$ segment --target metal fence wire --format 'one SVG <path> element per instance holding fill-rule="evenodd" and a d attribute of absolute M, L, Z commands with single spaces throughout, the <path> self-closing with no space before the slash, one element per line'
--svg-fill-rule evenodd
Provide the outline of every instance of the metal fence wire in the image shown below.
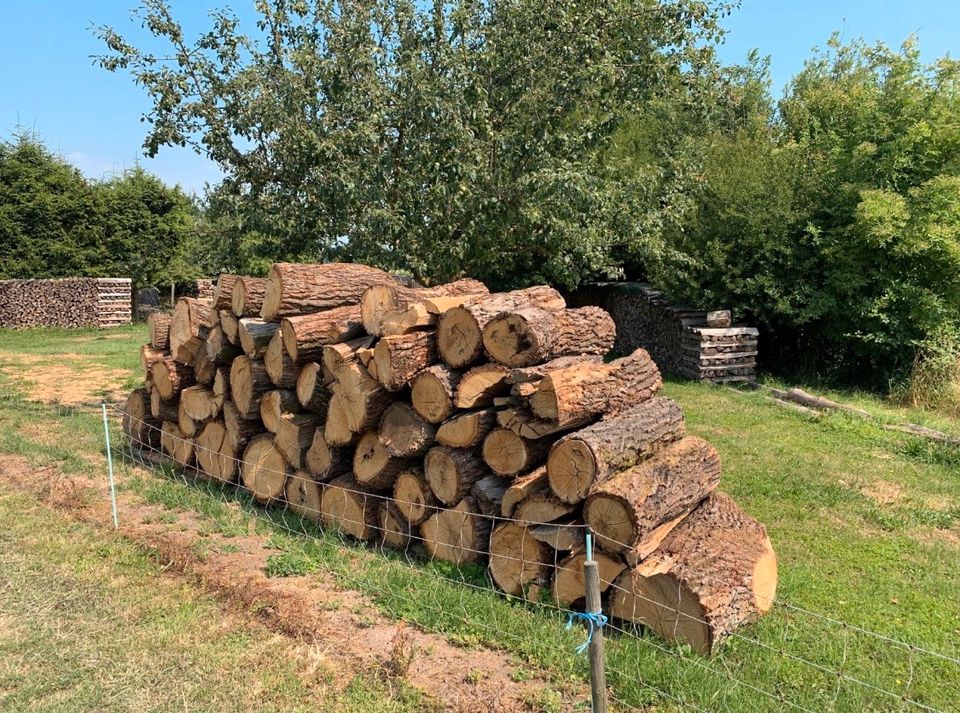
<path fill-rule="evenodd" d="M 670 644 L 639 624 L 612 618 L 606 625 L 605 675 L 612 708 L 626 710 L 665 706 L 669 709 L 700 711 L 761 711 L 960 710 L 960 658 L 925 648 L 791 604 L 780 595 L 764 619 L 733 632 L 717 654 L 707 659 L 682 645 Z M 278 499 L 264 505 L 241 483 L 215 480 L 193 467 L 177 467 L 161 449 L 114 436 L 112 447 L 118 462 L 140 467 L 177 484 L 183 507 L 196 509 L 196 497 L 242 505 L 246 512 L 302 541 L 366 552 L 372 560 L 360 566 L 343 565 L 343 558 L 319 558 L 320 563 L 346 585 L 367 594 L 388 611 L 423 628 L 509 650 L 531 664 L 574 677 L 587 678 L 587 661 L 575 651 L 585 637 L 584 629 L 569 630 L 567 623 L 576 616 L 575 602 L 559 603 L 546 585 L 531 587 L 526 596 L 510 597 L 499 591 L 483 562 L 489 551 L 465 547 L 463 564 L 432 560 L 416 527 L 407 532 L 407 546 L 396 550 L 385 545 L 382 533 L 361 545 L 330 527 L 322 527 L 320 511 Z M 564 553 L 555 550 L 542 581 L 550 582 L 563 568 Z M 488 522 L 490 530 L 503 523 L 542 524 L 495 515 L 476 514 Z M 391 494 L 346 489 L 358 498 L 378 502 L 394 500 Z M 690 612 L 666 608 L 672 622 L 688 619 L 706 624 Z M 120 405 L 109 405 L 112 422 L 131 417 Z M 951 682 L 953 691 L 918 685 L 929 680 Z M 604 582 L 605 600 L 619 588 L 615 583 Z M 310 479 L 322 492 L 335 486 Z M 431 512 L 454 511 L 440 506 L 428 506 Z M 160 431 L 150 423 L 139 421 L 141 428 Z M 241 459 L 234 459 L 235 473 L 240 474 Z M 666 604 L 646 599 L 663 611 Z M 304 476 L 276 473 L 281 479 Z M 562 525 L 583 530 L 583 525 Z M 191 441 L 196 451 L 204 447 Z"/>

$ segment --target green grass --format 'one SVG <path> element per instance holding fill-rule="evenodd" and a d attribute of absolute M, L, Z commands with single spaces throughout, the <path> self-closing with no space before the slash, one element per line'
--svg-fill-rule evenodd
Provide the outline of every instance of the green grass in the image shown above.
<path fill-rule="evenodd" d="M 881 429 L 881 423 L 907 420 L 957 433 L 957 423 L 927 412 L 900 409 L 870 395 L 829 392 L 830 396 L 865 408 L 878 417 L 874 423 L 836 413 L 813 419 L 775 406 L 760 393 L 669 381 L 664 392 L 684 407 L 689 431 L 715 443 L 725 463 L 722 485 L 745 509 L 767 525 L 780 559 L 779 604 L 772 614 L 728 642 L 714 659 L 705 660 L 640 631 L 608 637 L 607 678 L 617 699 L 630 705 L 685 710 L 782 710 L 781 699 L 810 710 L 900 710 L 908 707 L 899 696 L 942 710 L 954 710 L 960 689 L 960 670 L 955 664 L 860 632 L 857 627 L 960 658 L 960 454 L 955 447 L 933 445 L 904 434 Z M 546 669 L 556 690 L 587 678 L 586 662 L 572 653 L 583 632 L 563 630 L 562 616 L 550 610 L 492 594 L 483 570 L 425 562 L 348 543 L 281 509 L 263 510 L 239 492 L 170 474 L 128 479 L 126 487 L 172 511 L 200 512 L 212 530 L 229 537 L 254 531 L 268 536 L 276 550 L 268 568 L 275 577 L 322 571 L 369 596 L 381 612 L 443 634 L 463 646 L 487 645 L 509 652 L 519 664 Z M 57 416 L 48 409 L 26 404 L 8 382 L 0 404 L 0 450 L 22 453 L 38 464 L 58 463 L 66 469 L 89 469 L 89 462 L 75 454 L 101 449 L 97 417 L 83 414 Z M 71 432 L 69 443 L 23 434 L 40 423 Z M 125 348 L 134 351 L 144 335 L 132 332 Z M 56 348 L 72 351 L 70 339 L 63 336 Z M 0 351 L 9 351 L 4 334 L 0 334 Z M 892 698 L 872 687 L 892 691 Z"/>

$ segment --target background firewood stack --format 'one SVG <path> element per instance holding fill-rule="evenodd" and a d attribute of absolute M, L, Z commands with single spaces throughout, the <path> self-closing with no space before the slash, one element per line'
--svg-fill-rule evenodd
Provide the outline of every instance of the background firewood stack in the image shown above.
<path fill-rule="evenodd" d="M 132 312 L 132 281 L 128 278 L 65 278 L 58 279 L 0 280 L 0 327 L 18 328 L 39 327 L 59 327 L 72 328 L 91 327 L 103 329 L 130 323 Z"/>
<path fill-rule="evenodd" d="M 162 449 L 172 461 L 223 482 L 237 481 L 262 503 L 277 503 L 357 538 L 402 548 L 422 546 L 430 556 L 458 563 L 487 563 L 495 583 L 508 594 L 578 606 L 582 603 L 585 526 L 594 532 L 607 611 L 622 619 L 644 623 L 668 639 L 686 642 L 705 654 L 733 630 L 769 610 L 776 587 L 776 558 L 764 528 L 717 489 L 721 460 L 710 443 L 686 434 L 680 406 L 659 395 L 662 383 L 658 368 L 644 349 L 604 362 L 617 334 L 613 320 L 599 307 L 568 308 L 561 294 L 543 285 L 495 295 L 471 278 L 429 288 L 407 288 L 381 270 L 360 264 L 274 264 L 267 279 L 222 275 L 211 301 L 182 298 L 171 317 L 158 314 L 150 318 L 151 341 L 141 349 L 146 385 L 129 396 L 124 427 L 132 443 Z"/>

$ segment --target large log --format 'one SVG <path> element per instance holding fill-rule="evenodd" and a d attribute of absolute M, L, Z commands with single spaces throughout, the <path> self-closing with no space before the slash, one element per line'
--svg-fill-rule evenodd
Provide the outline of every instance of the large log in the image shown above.
<path fill-rule="evenodd" d="M 245 356 L 239 356 L 232 364 L 230 374 L 231 396 L 242 418 L 249 419 L 257 419 L 260 415 L 260 397 L 273 387 L 262 361 L 251 359 Z"/>
<path fill-rule="evenodd" d="M 452 508 L 438 511 L 421 524 L 421 537 L 428 552 L 432 557 L 458 564 L 481 561 L 488 550 L 488 543 L 490 532 L 490 520 L 481 514 L 473 497 L 466 497 Z"/>
<path fill-rule="evenodd" d="M 557 568 L 554 578 L 553 587 L 554 600 L 561 606 L 570 607 L 585 597 L 585 583 L 583 566 L 587 559 L 585 552 L 577 552 L 564 559 Z M 598 564 L 601 593 L 607 591 L 627 566 L 618 558 L 599 551 L 594 551 L 594 559 Z"/>
<path fill-rule="evenodd" d="M 603 355 L 610 351 L 616 337 L 616 327 L 609 314 L 599 307 L 584 307 L 560 311 L 531 307 L 502 313 L 489 321 L 484 328 L 482 334 L 484 349 L 491 359 L 507 366 L 522 367 L 544 362 L 561 357 L 579 355 Z"/>
<path fill-rule="evenodd" d="M 367 369 L 358 363 L 347 363 L 335 372 L 336 383 L 333 390 L 340 403 L 347 430 L 356 433 L 361 433 L 377 426 L 386 407 L 392 402 L 393 398 L 375 378 L 371 377 Z"/>
<path fill-rule="evenodd" d="M 176 361 L 170 355 L 154 363 L 151 371 L 153 388 L 157 390 L 161 398 L 169 401 L 177 398 L 182 390 L 195 384 L 195 377 L 192 365 Z"/>
<path fill-rule="evenodd" d="M 224 423 L 219 420 L 208 421 L 196 438 L 195 445 L 195 455 L 199 468 L 205 473 L 214 479 L 223 482 L 232 482 L 237 476 L 237 454 L 233 449 L 231 440 L 227 437 L 227 433 Z"/>
<path fill-rule="evenodd" d="M 494 582 L 506 593 L 512 595 L 522 595 L 528 585 L 534 582 L 545 582 L 549 575 L 552 554 L 548 547 L 531 536 L 529 529 L 517 523 L 505 522 L 494 528 L 491 535 L 489 549 L 490 556 L 489 569 Z"/>
<path fill-rule="evenodd" d="M 170 327 L 172 319 L 170 315 L 160 312 L 154 312 L 149 315 L 148 320 L 148 325 L 150 337 L 150 344 L 154 349 L 161 350 L 168 350 L 170 345 L 169 336 Z"/>
<path fill-rule="evenodd" d="M 536 392 L 530 398 L 529 403 L 535 414 L 544 419 L 555 421 L 562 425 L 588 417 L 604 414 L 613 414 L 650 398 L 658 392 L 662 385 L 662 379 L 659 371 L 645 350 L 639 349 L 630 355 L 602 365 L 580 364 L 549 372 L 539 383 Z"/>
<path fill-rule="evenodd" d="M 320 522 L 321 516 L 322 486 L 311 478 L 309 473 L 299 470 L 291 474 L 287 480 L 285 487 L 285 500 L 290 509 L 303 517 Z"/>
<path fill-rule="evenodd" d="M 351 475 L 343 475 L 325 486 L 321 501 L 322 520 L 324 525 L 361 540 L 369 540 L 374 538 L 378 530 L 377 508 L 383 498 L 364 491 Z"/>
<path fill-rule="evenodd" d="M 243 318 L 238 321 L 238 337 L 241 346 L 248 357 L 262 359 L 279 327 L 277 323 L 263 321 L 257 318 Z"/>
<path fill-rule="evenodd" d="M 393 331 L 394 335 L 422 325 L 399 326 L 405 321 L 401 314 L 410 304 L 435 297 L 478 295 L 489 293 L 487 289 L 481 282 L 471 279 L 463 279 L 431 288 L 408 288 L 394 282 L 374 285 L 365 290 L 361 299 L 362 321 L 364 328 L 369 335 L 384 336 L 383 323 L 386 316 L 391 313 L 394 330 L 404 329 L 404 331 Z"/>
<path fill-rule="evenodd" d="M 209 303 L 195 298 L 184 297 L 178 301 L 174 310 L 169 330 L 170 351 L 174 360 L 184 364 L 192 364 L 196 355 L 212 324 L 212 314 Z"/>
<path fill-rule="evenodd" d="M 261 434 L 251 439 L 244 451 L 240 472 L 242 484 L 258 502 L 267 503 L 283 498 L 286 479 L 292 472 L 279 449 L 275 446 L 272 434 Z"/>
<path fill-rule="evenodd" d="M 577 503 L 585 498 L 593 484 L 614 472 L 631 467 L 685 435 L 685 427 L 682 410 L 674 401 L 659 396 L 610 418 L 564 436 L 554 444 L 547 459 L 547 467 L 551 489 L 564 502 Z"/>
<path fill-rule="evenodd" d="M 275 263 L 268 273 L 268 284 L 260 315 L 268 321 L 292 315 L 323 311 L 350 304 L 359 304 L 364 291 L 372 285 L 392 282 L 391 276 L 382 270 L 364 265 L 344 263 L 311 264 Z"/>
<path fill-rule="evenodd" d="M 610 602 L 610 612 L 614 617 L 644 624 L 668 641 L 684 643 L 703 654 L 713 653 L 720 642 L 743 624 L 756 620 L 773 606 L 777 583 L 777 560 L 765 528 L 748 515 L 726 494 L 717 492 L 710 496 L 666 537 L 658 549 L 645 560 L 625 573 L 617 580 Z"/>
<path fill-rule="evenodd" d="M 532 307 L 556 311 L 564 309 L 566 304 L 559 292 L 547 286 L 537 286 L 511 292 L 495 294 L 474 298 L 457 307 L 448 310 L 439 318 L 437 336 L 439 354 L 444 362 L 455 368 L 463 368 L 478 360 L 482 352 L 482 331 L 489 321 L 502 312 Z"/>
<path fill-rule="evenodd" d="M 411 385 L 411 401 L 418 414 L 431 423 L 439 423 L 450 417 L 455 411 L 454 402 L 457 386 L 460 380 L 461 373 L 444 364 L 437 364 L 428 367 L 417 374 L 414 378 Z"/>
<path fill-rule="evenodd" d="M 298 413 L 294 414 L 284 414 L 278 422 L 275 437 L 275 443 L 277 448 L 283 455 L 289 465 L 296 470 L 304 469 L 304 458 L 313 441 L 313 435 L 322 421 L 317 415 L 309 413 Z"/>
<path fill-rule="evenodd" d="M 232 308 L 233 292 L 240 280 L 240 276 L 226 273 L 221 273 L 217 280 L 212 302 L 212 308 L 219 311 Z"/>
<path fill-rule="evenodd" d="M 584 519 L 594 532 L 599 546 L 612 553 L 621 553 L 632 549 L 640 559 L 653 550 L 679 521 L 708 496 L 719 485 L 721 469 L 720 456 L 714 447 L 700 438 L 688 437 L 665 448 L 647 460 L 625 471 L 620 472 L 593 486 L 584 505 Z"/>
<path fill-rule="evenodd" d="M 329 386 L 326 382 L 326 374 L 323 365 L 316 362 L 308 362 L 301 367 L 298 374 L 296 384 L 296 397 L 300 405 L 305 409 L 324 416 L 328 409 L 331 394 Z"/>
<path fill-rule="evenodd" d="M 394 484 L 393 495 L 394 502 L 402 515 L 411 525 L 418 525 L 435 513 L 440 505 L 425 478 L 421 469 L 417 467 L 412 467 L 399 474 Z"/>
<path fill-rule="evenodd" d="M 435 332 L 415 332 L 408 334 L 381 338 L 375 345 L 373 360 L 375 367 L 373 371 L 378 381 L 389 391 L 398 391 L 408 386 L 414 377 L 437 360 L 436 337 Z"/>
<path fill-rule="evenodd" d="M 436 441 L 442 445 L 459 448 L 472 448 L 480 444 L 492 428 L 496 425 L 497 411 L 491 408 L 460 413 L 444 421 L 436 431 Z"/>
<path fill-rule="evenodd" d="M 466 409 L 482 408 L 493 404 L 495 398 L 509 392 L 510 386 L 506 380 L 510 370 L 501 365 L 493 364 L 483 364 L 467 371 L 460 378 L 454 400 L 454 404 L 457 408 Z"/>
<path fill-rule="evenodd" d="M 234 287 L 232 292 L 231 303 L 233 314 L 237 317 L 250 317 L 259 316 L 267 289 L 268 282 L 266 278 L 243 276 Z"/>
<path fill-rule="evenodd" d="M 180 397 L 185 412 L 193 421 L 203 422 L 217 418 L 220 414 L 225 400 L 214 393 L 212 389 L 199 385 L 195 385 L 183 390 Z"/>
<path fill-rule="evenodd" d="M 279 424 L 284 415 L 300 412 L 300 405 L 296 396 L 292 391 L 283 389 L 274 389 L 263 394 L 260 399 L 260 417 L 265 429 L 275 434 L 279 431 Z"/>
<path fill-rule="evenodd" d="M 482 450 L 483 459 L 496 474 L 506 477 L 514 476 L 522 472 L 528 471 L 543 463 L 554 439 L 549 437 L 541 439 L 527 439 L 505 428 L 494 428 L 484 439 Z"/>
<path fill-rule="evenodd" d="M 172 421 L 162 422 L 161 447 L 179 467 L 186 468 L 192 465 L 194 461 L 194 441 L 182 434 L 177 423 Z"/>
<path fill-rule="evenodd" d="M 378 430 L 380 442 L 391 456 L 405 458 L 421 456 L 434 444 L 436 429 L 417 414 L 409 403 L 401 402 L 394 402 L 387 407 L 381 418 Z"/>
<path fill-rule="evenodd" d="M 444 446 L 436 446 L 428 451 L 424 459 L 424 472 L 427 480 L 437 498 L 446 505 L 453 505 L 459 502 L 468 494 L 473 483 L 490 473 L 478 455 L 468 450 L 451 448 Z"/>
<path fill-rule="evenodd" d="M 349 447 L 330 445 L 327 441 L 321 428 L 316 428 L 310 446 L 304 456 L 304 465 L 313 478 L 320 482 L 325 482 L 352 472 L 353 454 L 353 448 Z"/>
<path fill-rule="evenodd" d="M 363 328 L 360 318 L 360 307 L 356 305 L 347 305 L 338 308 L 302 315 L 296 315 L 284 318 L 281 323 L 281 330 L 284 347 L 291 360 L 298 363 L 321 359 L 326 345 L 352 340 L 363 335 Z"/>
<path fill-rule="evenodd" d="M 288 355 L 283 345 L 282 333 L 278 330 L 271 339 L 264 356 L 264 363 L 268 374 L 271 380 L 277 388 L 295 389 L 299 372 L 298 366 Z"/>
<path fill-rule="evenodd" d="M 160 444 L 162 423 L 151 415 L 150 404 L 150 395 L 146 389 L 140 388 L 132 391 L 129 395 L 125 404 L 122 421 L 122 428 L 132 445 L 154 448 Z"/>
<path fill-rule="evenodd" d="M 408 469 L 412 462 L 408 459 L 391 456 L 387 449 L 383 446 L 376 431 L 372 430 L 363 434 L 357 443 L 354 455 L 353 466 L 353 473 L 358 483 L 368 490 L 392 490 L 396 479 L 400 473 Z"/>

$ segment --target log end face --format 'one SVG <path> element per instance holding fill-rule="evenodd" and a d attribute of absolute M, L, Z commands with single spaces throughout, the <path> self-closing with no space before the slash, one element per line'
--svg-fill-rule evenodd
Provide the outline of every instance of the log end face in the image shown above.
<path fill-rule="evenodd" d="M 551 450 L 548 456 L 547 465 L 548 482 L 553 493 L 562 501 L 569 504 L 577 503 L 586 498 L 590 488 L 596 477 L 598 467 L 593 453 L 585 443 L 573 438 L 560 441 Z"/>
<path fill-rule="evenodd" d="M 754 593 L 754 604 L 761 615 L 767 613 L 773 606 L 775 600 L 778 578 L 777 556 L 768 536 L 764 543 L 764 552 L 758 559 L 754 567 L 751 582 L 751 586 Z"/>
<path fill-rule="evenodd" d="M 506 366 L 517 367 L 526 366 L 536 361 L 536 355 L 540 346 L 537 337 L 528 327 L 526 321 L 522 316 L 510 312 L 492 319 L 482 330 L 482 340 L 485 351 L 491 359 Z"/>
<path fill-rule="evenodd" d="M 643 624 L 669 642 L 688 644 L 694 650 L 703 655 L 710 655 L 712 643 L 710 631 L 705 619 L 705 613 L 697 598 L 680 582 L 668 574 L 660 573 L 644 576 L 628 571 L 613 584 L 615 589 L 610 605 L 611 614 L 618 619 Z"/>
<path fill-rule="evenodd" d="M 455 307 L 443 313 L 439 320 L 437 334 L 438 347 L 442 360 L 453 368 L 463 368 L 472 363 L 480 353 L 482 344 L 482 335 L 480 327 L 473 315 L 466 309 L 462 307 Z"/>

